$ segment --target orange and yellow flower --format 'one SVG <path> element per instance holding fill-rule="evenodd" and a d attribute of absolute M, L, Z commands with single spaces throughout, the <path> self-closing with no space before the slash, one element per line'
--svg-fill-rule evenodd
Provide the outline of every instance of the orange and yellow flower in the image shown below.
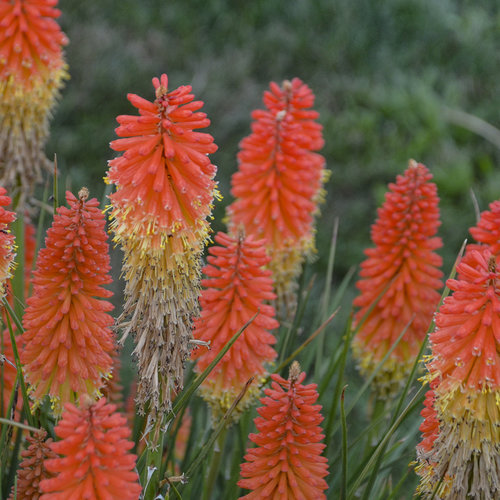
<path fill-rule="evenodd" d="M 42 151 L 48 134 L 48 120 L 63 83 L 67 76 L 62 47 L 67 44 L 67 39 L 55 20 L 61 13 L 55 7 L 57 0 L 1 0 L 0 5 L 0 155 L 2 159 L 0 171 L 0 184 L 8 187 L 17 198 L 17 189 L 20 184 L 20 202 L 22 203 L 26 195 L 30 195 L 36 182 L 40 180 L 40 166 L 49 164 Z"/>
<path fill-rule="evenodd" d="M 95 198 L 88 201 L 88 190 L 84 187 L 79 194 L 79 199 L 69 192 L 65 193 L 69 207 L 59 207 L 46 237 L 46 247 L 38 253 L 33 282 L 33 296 L 27 300 L 27 306 L 23 319 L 25 331 L 21 338 L 21 359 L 35 401 L 41 400 L 47 393 L 59 404 L 74 401 L 83 393 L 96 397 L 104 379 L 111 370 L 111 356 L 114 346 L 114 338 L 110 328 L 114 321 L 109 312 L 113 307 L 106 299 L 113 294 L 103 286 L 110 283 L 110 264 L 104 216 L 99 208 L 99 203 Z"/>
<path fill-rule="evenodd" d="M 314 105 L 314 95 L 309 87 L 297 78 L 290 81 L 285 81 L 281 87 L 272 81 L 269 91 L 264 92 L 265 110 L 254 110 L 253 115 L 252 134 L 241 141 L 238 157 L 239 169 L 232 177 L 232 194 L 236 199 L 228 208 L 231 229 L 244 226 L 245 233 L 259 239 L 265 239 L 268 252 L 272 259 L 270 263 L 280 306 L 288 314 L 294 309 L 296 285 L 296 279 L 300 272 L 305 256 L 314 251 L 314 219 L 318 212 L 318 205 L 323 197 L 323 184 L 327 177 L 324 158 L 316 152 L 323 147 L 322 126 L 316 122 L 319 114 L 310 108 Z"/>
<path fill-rule="evenodd" d="M 124 417 L 117 413 L 114 405 L 106 403 L 106 399 L 102 398 L 96 403 L 87 398 L 81 402 L 80 409 L 67 402 L 61 419 L 54 431 L 61 440 L 51 444 L 50 449 L 63 457 L 49 459 L 44 462 L 45 468 L 56 477 L 41 480 L 40 487 L 44 493 L 39 500 L 59 500 L 76 499 L 99 500 L 103 499 L 114 500 L 138 500 L 141 491 L 135 466 L 136 456 L 129 452 L 135 443 L 128 441 L 131 433 Z"/>
<path fill-rule="evenodd" d="M 241 487 L 252 491 L 240 499 L 260 499 L 317 500 L 326 498 L 324 491 L 328 486 L 324 478 L 328 473 L 327 459 L 321 454 L 326 445 L 320 442 L 324 439 L 320 425 L 323 419 L 320 411 L 322 406 L 313 404 L 319 399 L 315 384 L 302 385 L 306 373 L 300 373 L 299 363 L 295 362 L 291 366 L 289 379 L 285 380 L 278 375 L 272 375 L 273 382 L 271 388 L 265 389 L 266 396 L 261 399 L 262 406 L 257 410 L 260 416 L 255 419 L 258 434 L 250 434 L 249 439 L 258 446 L 248 449 L 245 458 L 246 462 L 241 465 L 241 478 L 237 484 Z"/>
<path fill-rule="evenodd" d="M 209 248 L 208 265 L 204 267 L 203 272 L 208 277 L 201 282 L 204 287 L 200 299 L 202 315 L 194 320 L 194 339 L 210 343 L 210 351 L 200 347 L 191 357 L 198 361 L 195 370 L 199 373 L 204 371 L 234 334 L 246 324 L 257 312 L 258 314 L 206 378 L 201 387 L 201 395 L 209 402 L 216 421 L 226 412 L 251 377 L 257 377 L 233 413 L 233 418 L 237 419 L 259 393 L 258 382 L 266 372 L 266 364 L 271 362 L 277 357 L 272 345 L 277 341 L 270 331 L 277 328 L 280 324 L 274 319 L 275 313 L 274 307 L 267 302 L 275 299 L 271 271 L 263 268 L 270 262 L 262 240 L 255 241 L 252 237 L 232 237 L 220 231 L 215 237 L 217 245 Z"/>
<path fill-rule="evenodd" d="M 417 471 L 421 477 L 419 490 L 425 498 L 430 497 L 437 487 L 437 498 L 449 499 L 462 498 L 497 498 L 500 494 L 500 287 L 499 257 L 493 256 L 488 247 L 483 248 L 471 245 L 457 268 L 458 279 L 449 279 L 446 284 L 454 293 L 446 298 L 435 318 L 436 330 L 430 334 L 432 353 L 427 364 L 428 374 L 425 379 L 430 381 L 434 392 L 433 411 L 426 416 L 429 429 L 438 424 L 437 435 L 429 441 L 424 433 L 424 442 L 418 448 L 419 463 Z"/>
<path fill-rule="evenodd" d="M 391 183 L 383 205 L 378 211 L 378 219 L 372 227 L 371 236 L 375 247 L 365 250 L 367 258 L 361 265 L 360 278 L 357 284 L 360 293 L 353 303 L 359 308 L 354 319 L 354 327 L 357 331 L 353 344 L 354 357 L 358 360 L 361 373 L 366 377 L 370 376 L 404 330 L 404 335 L 376 376 L 374 382 L 378 395 L 382 398 L 398 389 L 413 365 L 429 327 L 440 297 L 437 290 L 442 288 L 440 267 L 443 259 L 434 251 L 442 245 L 441 239 L 436 236 L 439 220 L 437 189 L 428 168 L 411 160 L 405 173 L 397 177 L 396 183 Z"/>
<path fill-rule="evenodd" d="M 160 79 L 153 78 L 156 98 L 153 103 L 134 94 L 128 94 L 128 100 L 139 110 L 139 116 L 118 116 L 119 127 L 115 130 L 121 138 L 112 142 L 110 147 L 123 154 L 109 162 L 107 182 L 116 184 L 116 192 L 110 195 L 111 205 L 111 226 L 115 234 L 114 239 L 124 250 L 124 275 L 126 280 L 124 312 L 118 321 L 126 337 L 130 332 L 135 334 L 136 347 L 134 352 L 139 364 L 139 378 L 137 398 L 141 411 L 149 400 L 152 411 L 163 412 L 171 407 L 171 394 L 176 392 L 183 386 L 183 364 L 190 355 L 192 335 L 192 319 L 199 311 L 198 300 L 202 253 L 210 231 L 208 220 L 212 210 L 212 202 L 217 193 L 215 178 L 216 169 L 207 156 L 217 150 L 211 135 L 195 130 L 209 126 L 210 121 L 200 109 L 204 103 L 195 100 L 189 85 L 168 91 L 168 78 L 164 73 Z"/>

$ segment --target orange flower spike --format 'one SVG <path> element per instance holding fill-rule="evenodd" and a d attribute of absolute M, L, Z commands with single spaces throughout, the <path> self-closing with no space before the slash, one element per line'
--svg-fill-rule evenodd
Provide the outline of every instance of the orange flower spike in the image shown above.
<path fill-rule="evenodd" d="M 7 281 L 11 276 L 11 271 L 13 264 L 13 260 L 15 256 L 15 239 L 14 235 L 10 233 L 9 226 L 16 218 L 16 214 L 3 208 L 11 204 L 11 199 L 8 195 L 7 197 L 5 188 L 0 187 L 0 298 L 4 298 L 6 291 L 5 287 Z"/>
<path fill-rule="evenodd" d="M 466 254 L 457 268 L 459 275 L 457 280 L 447 280 L 447 287 L 456 293 L 446 298 L 435 320 L 436 330 L 430 335 L 433 359 L 429 366 L 430 373 L 438 373 L 443 380 L 439 386 L 439 391 L 459 385 L 467 389 L 478 390 L 485 388 L 500 389 L 500 281 L 495 258 L 486 247 L 478 250 L 473 248 L 467 248 Z"/>
<path fill-rule="evenodd" d="M 361 374 L 369 376 L 406 327 L 405 334 L 375 378 L 374 384 L 379 396 L 383 398 L 397 390 L 413 365 L 440 298 L 438 291 L 442 286 L 441 257 L 434 251 L 442 245 L 441 239 L 435 236 L 440 223 L 436 185 L 431 182 L 432 176 L 425 166 L 410 159 L 409 167 L 403 175 L 398 176 L 395 184 L 390 184 L 384 204 L 378 211 L 378 219 L 372 227 L 371 234 L 375 247 L 365 250 L 367 258 L 361 265 L 360 279 L 357 284 L 360 293 L 353 303 L 359 308 L 354 319 L 354 328 L 364 319 L 353 341 L 354 354 L 359 363 Z M 373 303 L 383 294 L 377 304 Z"/>
<path fill-rule="evenodd" d="M 0 2 L 0 77 L 5 78 L 13 75 L 17 80 L 22 81 L 24 86 L 29 87 L 34 83 L 32 79 L 34 75 L 47 73 L 48 69 L 61 67 L 62 53 L 62 47 L 68 43 L 67 37 L 61 30 L 55 19 L 59 17 L 61 12 L 53 6 L 59 3 L 55 0 L 13 0 Z"/>
<path fill-rule="evenodd" d="M 327 498 L 323 492 L 329 487 L 323 478 L 328 475 L 327 459 L 322 455 L 325 445 L 321 443 L 324 437 L 320 424 L 323 419 L 320 405 L 314 405 L 318 398 L 315 384 L 303 385 L 305 373 L 300 373 L 299 363 L 295 362 L 291 366 L 289 379 L 285 380 L 277 374 L 272 375 L 272 387 L 264 390 L 267 397 L 261 398 L 262 407 L 257 410 L 260 416 L 255 419 L 255 424 L 259 433 L 249 435 L 249 439 L 258 446 L 247 450 L 245 457 L 246 462 L 241 465 L 241 478 L 237 485 L 252 491 L 240 499 L 260 499 L 315 500 Z"/>
<path fill-rule="evenodd" d="M 77 499 L 98 500 L 102 499 L 115 500 L 138 500 L 141 490 L 135 470 L 136 456 L 129 452 L 134 445 L 129 439 L 131 433 L 126 424 L 126 419 L 117 412 L 115 405 L 107 404 L 105 397 L 94 403 L 88 397 L 78 408 L 70 404 L 66 404 L 62 417 L 55 429 L 55 433 L 61 440 L 51 444 L 51 449 L 63 457 L 46 460 L 44 467 L 56 477 L 41 481 L 40 486 L 44 493 L 40 500 L 58 500 Z"/>
<path fill-rule="evenodd" d="M 19 207 L 32 192 L 36 182 L 40 180 L 40 166 L 49 167 L 49 163 L 42 151 L 48 134 L 48 120 L 64 80 L 68 78 L 62 48 L 68 41 L 55 20 L 60 15 L 60 11 L 54 7 L 58 2 L 54 0 L 1 0 L 0 5 L 0 156 L 2 160 L 0 171 L 0 183 L 10 189 L 14 194 L 14 189 L 20 189 Z"/>
<path fill-rule="evenodd" d="M 24 459 L 19 465 L 17 482 L 17 486 L 14 494 L 14 487 L 8 500 L 38 500 L 43 493 L 40 488 L 40 482 L 45 479 L 53 477 L 53 475 L 47 471 L 44 464 L 45 460 L 57 458 L 57 454 L 51 450 L 50 446 L 53 441 L 52 438 L 46 439 L 48 433 L 43 429 L 26 438 L 30 444 L 27 450 L 22 451 L 21 455 Z"/>
<path fill-rule="evenodd" d="M 470 228 L 470 233 L 478 243 L 488 245 L 493 255 L 500 255 L 500 200 L 492 202 L 489 206 L 489 209 L 482 212 L 477 226 Z"/>
<path fill-rule="evenodd" d="M 0 334 L 0 381 L 2 385 L 2 391 L 0 394 L 0 400 L 2 404 L 0 407 L 0 416 L 10 418 L 9 409 L 9 401 L 16 382 L 17 372 L 15 365 L 15 359 L 9 331 L 8 329 L 4 329 Z"/>
<path fill-rule="evenodd" d="M 187 240 L 180 252 L 191 243 L 197 249 L 205 242 L 209 229 L 206 220 L 211 213 L 213 199 L 217 186 L 213 178 L 216 172 L 207 155 L 218 150 L 211 135 L 193 131 L 208 126 L 210 122 L 204 113 L 198 111 L 204 103 L 194 100 L 190 85 L 168 92 L 168 78 L 164 73 L 160 80 L 154 77 L 153 84 L 156 90 L 156 100 L 152 103 L 134 94 L 129 94 L 128 99 L 139 110 L 140 116 L 119 115 L 116 120 L 121 124 L 115 131 L 121 138 L 110 143 L 113 150 L 125 152 L 119 157 L 111 160 L 107 180 L 117 185 L 117 192 L 111 195 L 113 227 L 116 235 L 115 240 L 121 244 L 132 239 L 141 240 L 140 251 L 161 253 L 174 233 Z"/>
<path fill-rule="evenodd" d="M 150 420 L 155 421 L 157 413 L 163 414 L 171 409 L 171 396 L 179 391 L 183 384 L 184 362 L 189 358 L 192 336 L 192 318 L 199 313 L 198 297 L 200 290 L 201 258 L 210 230 L 208 219 L 211 215 L 213 198 L 218 196 L 214 177 L 216 172 L 207 155 L 217 150 L 211 135 L 195 131 L 210 124 L 205 114 L 199 111 L 204 103 L 194 100 L 190 86 L 184 86 L 172 91 L 168 91 L 168 80 L 165 74 L 153 80 L 156 98 L 154 103 L 131 93 L 128 98 L 139 111 L 139 116 L 118 116 L 120 126 L 115 130 L 121 138 L 112 142 L 111 147 L 116 151 L 123 151 L 122 155 L 110 161 L 107 182 L 116 184 L 116 192 L 110 195 L 111 205 L 111 227 L 115 234 L 114 239 L 124 250 L 123 271 L 126 281 L 124 310 L 118 321 L 123 331 L 122 342 L 130 332 L 135 334 L 136 347 L 133 354 L 137 357 L 139 372 L 137 398 L 140 412 L 149 401 Z"/>
<path fill-rule="evenodd" d="M 267 109 L 253 111 L 252 134 L 241 141 L 238 157 L 239 169 L 232 177 L 232 194 L 236 199 L 228 208 L 231 227 L 243 226 L 246 234 L 252 235 L 257 239 L 266 239 L 268 251 L 272 258 L 271 264 L 279 301 L 286 309 L 293 310 L 295 283 L 305 256 L 314 250 L 314 217 L 318 212 L 318 204 L 323 196 L 322 186 L 327 177 L 324 158 L 316 152 L 323 147 L 322 126 L 315 121 L 320 114 L 310 109 L 314 103 L 314 96 L 310 88 L 297 78 L 290 81 L 285 81 L 280 88 L 274 81 L 264 95 L 264 103 Z"/>
<path fill-rule="evenodd" d="M 433 388 L 427 391 L 424 403 L 424 409 L 420 412 L 424 420 L 418 429 L 422 432 L 422 440 L 418 447 L 418 448 L 428 452 L 432 449 L 433 444 L 437 437 L 439 432 L 439 422 L 437 417 L 437 413 L 434 407 L 435 395 Z"/>
<path fill-rule="evenodd" d="M 21 338 L 22 346 L 21 358 L 35 401 L 41 400 L 47 393 L 59 404 L 76 400 L 79 394 L 89 394 L 95 398 L 112 366 L 113 336 L 111 329 L 113 318 L 108 312 L 114 308 L 107 300 L 113 293 L 102 287 L 111 282 L 108 247 L 104 216 L 99 208 L 99 203 L 95 198 L 88 201 L 88 189 L 82 188 L 77 199 L 68 191 L 65 196 L 70 208 L 59 207 L 47 235 L 45 248 L 39 252 L 33 279 L 33 296 L 27 300 L 27 306 L 23 319 L 25 331 Z"/>
<path fill-rule="evenodd" d="M 251 377 L 261 378 L 266 372 L 265 364 L 273 361 L 277 354 L 271 346 L 277 341 L 269 331 L 278 328 L 279 324 L 274 318 L 275 313 L 274 306 L 265 303 L 275 299 L 271 275 L 271 271 L 263 269 L 269 262 L 262 240 L 255 241 L 252 237 L 232 237 L 220 231 L 214 238 L 218 246 L 209 247 L 208 265 L 202 270 L 208 278 L 202 280 L 203 290 L 200 298 L 201 308 L 201 316 L 195 319 L 193 335 L 197 340 L 210 343 L 210 351 L 203 347 L 192 353 L 192 358 L 198 360 L 195 370 L 199 373 L 204 371 L 234 334 L 259 311 L 259 313 L 204 381 L 201 387 L 201 394 L 209 403 L 215 416 L 215 421 L 226 412 Z M 254 382 L 232 415 L 237 420 L 241 414 L 258 395 L 258 381 Z"/>
<path fill-rule="evenodd" d="M 437 485 L 439 498 L 449 499 L 460 498 L 497 498 L 500 494 L 500 470 L 498 466 L 500 450 L 500 285 L 499 258 L 492 255 L 488 247 L 469 245 L 463 258 L 457 268 L 457 279 L 449 279 L 446 284 L 454 293 L 445 299 L 435 319 L 436 329 L 430 335 L 432 354 L 427 365 L 429 372 L 426 378 L 430 382 L 435 394 L 433 406 L 439 426 L 438 434 L 418 450 L 419 464 L 416 469 L 421 478 L 419 492 L 430 497 Z"/>

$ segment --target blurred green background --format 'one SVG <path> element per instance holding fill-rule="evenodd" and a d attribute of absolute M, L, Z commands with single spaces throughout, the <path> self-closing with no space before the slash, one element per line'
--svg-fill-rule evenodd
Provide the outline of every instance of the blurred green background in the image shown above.
<path fill-rule="evenodd" d="M 409 157 L 426 164 L 434 174 L 441 198 L 443 251 L 446 275 L 475 215 L 471 188 L 481 209 L 500 196 L 499 133 L 474 117 L 498 126 L 500 103 L 500 10 L 498 1 L 418 0 L 316 0 L 231 2 L 220 0 L 149 1 L 127 0 L 104 0 L 97 2 L 60 0 L 61 25 L 71 41 L 66 51 L 71 76 L 55 112 L 47 151 L 50 158 L 56 152 L 64 183 L 74 190 L 86 184 L 93 195 L 102 196 L 107 162 L 113 155 L 108 143 L 115 138 L 116 115 L 136 113 L 126 98 L 128 91 L 153 99 L 152 77 L 167 72 L 171 88 L 190 83 L 212 122 L 209 130 L 220 149 L 212 158 L 219 168 L 218 177 L 224 200 L 217 205 L 214 229 L 222 229 L 223 208 L 230 202 L 230 177 L 237 167 L 236 156 L 239 141 L 250 132 L 250 111 L 262 106 L 262 94 L 271 80 L 279 82 L 298 76 L 313 89 L 326 143 L 322 152 L 333 175 L 327 186 L 328 196 L 319 221 L 318 258 L 312 267 L 320 272 L 325 268 L 333 221 L 338 216 L 340 223 L 335 270 L 337 279 L 363 259 L 363 249 L 370 244 L 369 230 L 388 184 L 406 168 Z"/>

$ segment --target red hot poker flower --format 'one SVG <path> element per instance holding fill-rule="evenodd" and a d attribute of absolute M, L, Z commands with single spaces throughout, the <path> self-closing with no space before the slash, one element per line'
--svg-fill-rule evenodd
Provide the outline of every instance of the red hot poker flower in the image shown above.
<path fill-rule="evenodd" d="M 477 226 L 470 228 L 470 233 L 478 243 L 488 245 L 492 254 L 496 255 L 500 255 L 500 199 L 491 203 L 488 210 L 483 211 Z"/>
<path fill-rule="evenodd" d="M 2 162 L 0 169 L 0 184 L 7 186 L 13 192 L 20 184 L 21 196 L 18 206 L 25 201 L 25 196 L 31 194 L 34 184 L 40 178 L 40 165 L 49 166 L 43 152 L 43 148 L 48 132 L 48 119 L 63 83 L 67 76 L 62 48 L 68 42 L 55 20 L 60 15 L 60 11 L 54 7 L 58 0 L 1 0 L 0 6 L 0 155 Z"/>
<path fill-rule="evenodd" d="M 395 184 L 390 184 L 383 206 L 378 210 L 378 219 L 372 227 L 371 235 L 375 247 L 365 250 L 367 258 L 361 265 L 360 279 L 357 284 L 360 294 L 353 302 L 359 309 L 355 316 L 355 327 L 364 319 L 353 342 L 354 353 L 360 364 L 361 372 L 366 376 L 370 375 L 406 327 L 405 334 L 388 359 L 375 379 L 375 385 L 380 396 L 392 393 L 399 388 L 413 364 L 429 326 L 440 296 L 437 290 L 442 287 L 440 267 L 443 259 L 434 251 L 442 245 L 441 239 L 435 236 L 440 223 L 436 185 L 431 182 L 432 176 L 426 167 L 411 160 L 408 168 L 403 175 L 398 176 Z M 375 303 L 382 293 L 380 300 Z"/>
<path fill-rule="evenodd" d="M 16 214 L 3 208 L 11 204 L 11 199 L 8 195 L 7 197 L 5 188 L 0 187 L 0 298 L 5 297 L 5 288 L 6 282 L 11 276 L 11 269 L 13 264 L 13 260 L 15 256 L 15 240 L 14 235 L 10 233 L 9 226 L 16 218 Z"/>
<path fill-rule="evenodd" d="M 328 486 L 324 478 L 328 473 L 327 459 L 321 455 L 325 445 L 321 443 L 323 436 L 320 424 L 323 419 L 320 413 L 321 405 L 314 405 L 318 397 L 315 384 L 303 385 L 305 373 L 300 373 L 299 363 L 295 362 L 291 366 L 289 379 L 285 380 L 278 375 L 272 375 L 272 387 L 264 391 L 267 396 L 261 399 L 263 406 L 258 409 L 259 416 L 254 420 L 259 434 L 250 434 L 249 438 L 256 444 L 256 448 L 248 449 L 245 458 L 246 462 L 241 465 L 241 478 L 237 485 L 253 491 L 240 498 L 260 500 L 276 498 L 294 500 L 316 500 L 326 498 L 323 492 Z"/>
<path fill-rule="evenodd" d="M 202 270 L 208 278 L 202 281 L 204 288 L 200 300 L 202 310 L 200 317 L 195 319 L 193 336 L 198 340 L 210 343 L 210 350 L 201 348 L 191 356 L 197 360 L 196 371 L 201 372 L 210 364 L 230 338 L 258 312 L 260 313 L 246 329 L 202 384 L 202 395 L 210 404 L 215 415 L 220 416 L 228 409 L 251 377 L 262 377 L 266 371 L 265 364 L 275 360 L 276 354 L 272 346 L 277 339 L 269 332 L 280 325 L 274 318 L 274 307 L 264 302 L 275 299 L 270 271 L 263 268 L 269 261 L 262 240 L 256 241 L 251 237 L 232 237 L 220 232 L 214 237 L 219 246 L 212 246 L 209 250 L 208 265 Z M 258 394 L 256 381 L 238 405 L 234 418 L 238 418 L 241 413 Z"/>
<path fill-rule="evenodd" d="M 111 370 L 111 355 L 114 346 L 111 328 L 114 319 L 108 313 L 113 307 L 106 299 L 113 294 L 102 286 L 111 282 L 107 237 L 104 217 L 95 198 L 87 201 L 88 189 L 82 188 L 78 199 L 68 191 L 65 196 L 70 208 L 59 207 L 46 239 L 46 247 L 39 252 L 33 279 L 33 296 L 28 299 L 23 321 L 25 331 L 21 338 L 22 345 L 21 358 L 35 400 L 39 400 L 47 394 L 61 403 L 75 400 L 78 395 L 87 394 L 95 396 L 103 383 L 103 379 Z"/>
<path fill-rule="evenodd" d="M 430 336 L 433 360 L 428 366 L 431 373 L 439 374 L 441 380 L 437 392 L 455 388 L 459 385 L 464 388 L 480 391 L 484 389 L 500 389 L 500 279 L 498 275 L 496 259 L 487 248 L 468 248 L 466 254 L 457 268 L 459 275 L 457 280 L 449 279 L 446 285 L 455 293 L 446 298 L 435 320 L 436 329 Z"/>
<path fill-rule="evenodd" d="M 4 329 L 2 333 L 0 333 L 0 381 L 2 385 L 2 391 L 0 395 L 1 406 L 0 407 L 1 416 L 9 418 L 11 416 L 8 414 L 9 408 L 9 403 L 12 392 L 14 390 L 17 374 L 13 349 L 11 341 L 10 333 L 8 329 Z"/>
<path fill-rule="evenodd" d="M 214 177 L 216 169 L 207 156 L 217 150 L 211 135 L 195 131 L 210 125 L 205 113 L 199 111 L 204 103 L 194 100 L 190 85 L 169 91 L 166 74 L 153 79 L 156 97 L 154 103 L 131 93 L 128 98 L 139 111 L 139 116 L 118 116 L 120 126 L 115 130 L 121 138 L 111 142 L 111 148 L 124 153 L 109 162 L 108 182 L 116 184 L 116 192 L 111 195 L 111 226 L 115 234 L 114 240 L 124 249 L 124 273 L 126 281 L 124 310 L 118 321 L 124 332 L 122 340 L 131 332 L 135 335 L 136 347 L 134 351 L 139 365 L 137 400 L 141 412 L 150 401 L 150 418 L 171 408 L 171 394 L 179 391 L 183 384 L 183 365 L 190 353 L 192 336 L 192 319 L 199 311 L 198 301 L 202 254 L 210 229 L 207 219 L 211 213 L 213 200 L 217 193 Z"/>
<path fill-rule="evenodd" d="M 52 438 L 46 439 L 48 433 L 43 429 L 33 435 L 33 437 L 28 436 L 27 440 L 30 444 L 27 450 L 22 451 L 21 455 L 24 459 L 19 465 L 17 485 L 10 495 L 9 500 L 38 500 L 43 493 L 40 488 L 40 481 L 54 476 L 47 471 L 44 464 L 45 460 L 57 458 L 56 453 L 51 450 L 50 446 L 53 441 Z"/>
<path fill-rule="evenodd" d="M 0 2 L 0 77 L 5 78 L 12 76 L 18 81 L 22 81 L 24 86 L 28 88 L 34 84 L 33 77 L 38 74 L 44 75 L 51 69 L 59 69 L 62 64 L 62 47 L 68 43 L 67 38 L 61 30 L 55 19 L 60 16 L 60 11 L 53 6 L 57 4 L 57 0 L 12 0 Z"/>
<path fill-rule="evenodd" d="M 115 131 L 120 138 L 110 144 L 115 151 L 123 151 L 122 155 L 109 162 L 108 182 L 115 183 L 118 192 L 111 194 L 113 227 L 116 241 L 122 244 L 132 240 L 137 241 L 138 253 L 162 253 L 166 247 L 176 259 L 193 245 L 196 250 L 205 242 L 208 234 L 207 218 L 211 213 L 216 184 L 213 179 L 216 172 L 207 155 L 218 150 L 211 135 L 193 130 L 207 127 L 210 123 L 205 113 L 200 112 L 203 102 L 195 101 L 190 86 L 183 86 L 168 92 L 168 77 L 164 73 L 160 79 L 154 77 L 153 82 L 156 92 L 156 100 L 152 102 L 130 93 L 127 99 L 139 110 L 140 116 L 121 115 L 116 118 L 120 125 Z M 180 238 L 172 238 L 176 233 Z"/>
<path fill-rule="evenodd" d="M 305 255 L 314 250 L 314 217 L 318 212 L 318 204 L 322 197 L 322 187 L 326 178 L 325 159 L 316 152 L 323 147 L 322 126 L 316 122 L 319 114 L 313 110 L 314 96 L 310 88 L 299 79 L 295 78 L 291 81 L 285 81 L 281 87 L 274 82 L 270 84 L 270 90 L 264 93 L 265 110 L 257 110 L 252 113 L 252 134 L 241 141 L 238 157 L 239 169 L 232 177 L 232 194 L 236 199 L 228 209 L 232 228 L 242 225 L 247 235 L 251 235 L 258 239 L 266 238 L 266 246 L 272 258 L 271 264 L 279 301 L 285 306 L 287 301 L 294 301 L 295 280 L 299 273 Z"/>
<path fill-rule="evenodd" d="M 427 365 L 429 372 L 426 378 L 430 382 L 435 394 L 433 406 L 439 426 L 438 435 L 418 449 L 419 461 L 417 471 L 421 478 L 419 491 L 425 495 L 431 496 L 437 486 L 439 498 L 451 499 L 460 498 L 497 498 L 500 494 L 500 470 L 499 465 L 500 443 L 500 274 L 498 267 L 500 258 L 493 256 L 487 246 L 470 245 L 457 268 L 457 279 L 449 279 L 446 284 L 454 293 L 445 299 L 435 319 L 436 329 L 430 335 L 432 354 Z"/>
<path fill-rule="evenodd" d="M 40 484 L 43 494 L 40 500 L 59 500 L 76 499 L 99 500 L 103 499 L 114 500 L 138 500 L 141 490 L 135 468 L 136 456 L 128 452 L 134 445 L 129 439 L 131 433 L 126 424 L 126 419 L 115 411 L 115 405 L 107 404 L 105 397 L 94 403 L 87 397 L 79 408 L 67 403 L 60 421 L 55 429 L 55 433 L 61 440 L 51 444 L 51 449 L 63 457 L 46 460 L 44 467 L 56 477 L 43 480 Z"/>

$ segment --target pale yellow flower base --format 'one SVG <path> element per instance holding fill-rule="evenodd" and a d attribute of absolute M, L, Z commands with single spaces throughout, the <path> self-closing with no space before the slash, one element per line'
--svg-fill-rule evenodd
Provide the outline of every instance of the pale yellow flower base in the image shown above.
<path fill-rule="evenodd" d="M 415 471 L 421 477 L 418 492 L 425 498 L 433 498 L 443 500 L 491 500 L 500 497 L 500 391 L 485 390 L 482 392 L 458 387 L 452 391 L 442 395 L 436 394 L 435 406 L 439 420 L 439 434 L 430 452 L 418 451 L 418 464 Z"/>
<path fill-rule="evenodd" d="M 35 184 L 41 180 L 42 168 L 50 169 L 51 163 L 47 159 L 44 152 L 44 148 L 48 133 L 48 125 L 51 111 L 57 99 L 64 80 L 69 78 L 65 64 L 58 69 L 50 72 L 43 76 L 35 76 L 28 82 L 17 81 L 13 76 L 0 79 L 0 184 L 8 190 L 10 196 L 15 198 L 19 192 L 21 205 L 26 197 L 31 195 Z"/>

